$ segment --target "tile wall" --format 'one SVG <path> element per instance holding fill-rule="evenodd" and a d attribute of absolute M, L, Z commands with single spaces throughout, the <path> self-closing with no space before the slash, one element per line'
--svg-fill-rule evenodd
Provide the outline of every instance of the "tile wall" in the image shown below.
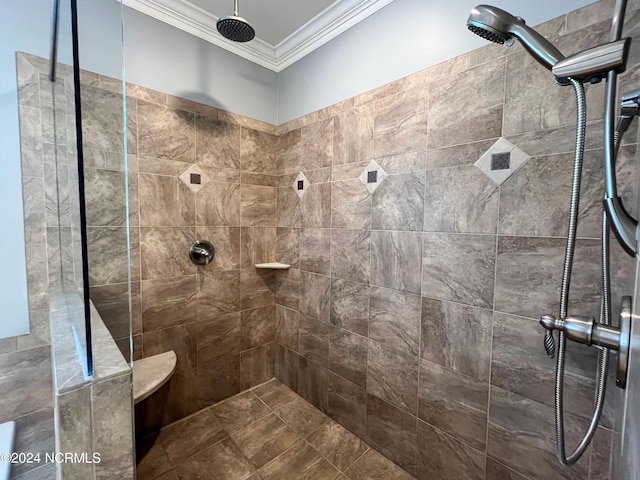
<path fill-rule="evenodd" d="M 273 270 L 255 270 L 254 264 L 276 260 L 276 144 L 275 127 L 199 104 L 129 84 L 127 103 L 129 168 L 129 197 L 134 359 L 174 350 L 178 357 L 177 370 L 165 388 L 137 408 L 138 434 L 175 421 L 273 377 L 275 342 L 275 302 L 276 276 Z M 90 204 L 96 205 L 96 226 L 105 218 L 114 220 L 118 226 L 97 226 L 92 230 L 101 243 L 90 240 L 91 248 L 92 295 L 106 323 L 117 326 L 115 336 L 127 339 L 126 268 L 110 269 L 114 265 L 126 267 L 126 250 L 114 249 L 111 238 L 120 234 L 121 212 L 111 212 L 104 201 L 104 192 L 123 197 L 121 184 L 108 168 L 97 168 L 93 180 L 97 188 L 88 190 Z M 189 261 L 188 251 L 193 240 L 208 240 L 215 246 L 215 258 L 211 264 L 199 268 Z M 102 102 L 94 95 L 86 99 L 90 103 Z M 96 113 L 105 110 L 96 104 Z"/>
<path fill-rule="evenodd" d="M 487 46 L 279 127 L 277 157 L 277 259 L 294 267 L 277 275 L 275 376 L 419 479 L 608 479 L 614 411 L 610 400 L 594 442 L 585 457 L 572 468 L 561 467 L 556 459 L 553 396 L 555 361 L 545 357 L 538 317 L 545 312 L 557 314 L 573 161 L 575 106 L 573 89 L 556 86 L 553 77 L 520 47 Z M 602 85 L 588 85 L 589 123 L 575 269 L 571 290 L 571 313 L 596 316 L 599 311 L 599 237 L 602 188 Z M 607 41 L 613 2 L 600 2 L 543 24 L 539 30 L 567 54 Z M 570 449 L 585 430 L 591 413 L 596 359 L 594 349 L 570 344 L 566 379 L 567 433 Z M 638 167 L 636 129 L 625 140 L 618 164 L 620 189 L 627 205 L 636 207 Z M 612 245 L 614 306 L 632 289 L 633 260 Z M 629 15 L 627 33 L 637 41 L 620 90 L 636 89 L 640 60 L 640 12 L 635 5 Z"/>

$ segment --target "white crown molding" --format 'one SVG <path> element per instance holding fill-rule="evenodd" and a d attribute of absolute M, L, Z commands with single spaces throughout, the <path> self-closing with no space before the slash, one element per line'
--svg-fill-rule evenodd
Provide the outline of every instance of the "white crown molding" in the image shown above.
<path fill-rule="evenodd" d="M 238 43 L 227 40 L 217 32 L 216 25 L 218 17 L 193 4 L 186 0 L 122 0 L 123 4 L 138 11 L 193 35 L 275 72 L 279 72 L 393 1 L 394 0 L 346 0 L 336 1 L 286 38 L 275 47 L 257 37 L 249 43 Z"/>

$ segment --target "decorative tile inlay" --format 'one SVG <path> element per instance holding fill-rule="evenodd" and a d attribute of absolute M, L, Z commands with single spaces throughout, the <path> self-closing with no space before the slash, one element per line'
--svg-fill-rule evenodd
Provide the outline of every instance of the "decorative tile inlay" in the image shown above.
<path fill-rule="evenodd" d="M 301 199 L 309 188 L 309 181 L 301 171 L 294 181 L 293 186 L 294 189 L 299 198 Z"/>
<path fill-rule="evenodd" d="M 489 150 L 482 155 L 475 165 L 491 179 L 495 184 L 500 185 L 505 181 L 519 168 L 529 160 L 530 156 L 503 137 L 501 137 Z"/>
<path fill-rule="evenodd" d="M 383 180 L 388 176 L 379 164 L 373 159 L 367 166 L 360 176 L 359 178 L 369 191 L 373 193 Z"/>
<path fill-rule="evenodd" d="M 194 164 L 189 168 L 179 177 L 189 188 L 192 192 L 197 193 L 207 184 L 209 180 L 202 170 L 197 164 Z"/>
<path fill-rule="evenodd" d="M 503 153 L 496 153 L 492 154 L 491 170 L 504 170 L 510 168 L 510 160 L 511 152 L 505 152 Z"/>

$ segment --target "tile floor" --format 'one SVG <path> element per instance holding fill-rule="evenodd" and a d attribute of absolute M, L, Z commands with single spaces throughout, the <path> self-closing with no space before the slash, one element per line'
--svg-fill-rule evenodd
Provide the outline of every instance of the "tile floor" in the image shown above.
<path fill-rule="evenodd" d="M 163 428 L 159 433 L 137 442 L 137 480 L 298 480 L 402 480 L 414 478 L 343 427 L 318 410 L 277 380 L 274 379 Z"/>

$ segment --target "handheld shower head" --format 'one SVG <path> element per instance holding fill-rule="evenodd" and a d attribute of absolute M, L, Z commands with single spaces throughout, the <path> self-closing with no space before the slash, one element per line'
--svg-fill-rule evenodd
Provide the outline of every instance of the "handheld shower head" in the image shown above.
<path fill-rule="evenodd" d="M 558 62 L 564 58 L 560 51 L 541 35 L 531 28 L 527 26 L 524 20 L 496 7 L 488 5 L 479 5 L 471 11 L 467 24 L 469 30 L 485 39 L 493 42 L 510 46 L 518 39 L 529 53 L 541 64 L 550 70 Z"/>

